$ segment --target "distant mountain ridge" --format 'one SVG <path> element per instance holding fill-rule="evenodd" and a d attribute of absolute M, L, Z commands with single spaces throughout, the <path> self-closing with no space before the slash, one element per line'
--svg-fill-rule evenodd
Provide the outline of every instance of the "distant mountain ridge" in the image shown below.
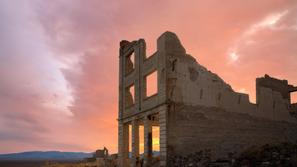
<path fill-rule="evenodd" d="M 8 160 L 11 161 L 21 161 L 26 160 L 30 161 L 37 160 L 44 160 L 69 161 L 82 160 L 85 158 L 92 157 L 93 153 L 75 152 L 69 152 L 51 151 L 32 151 L 28 152 L 24 152 L 7 154 L 0 154 L 0 161 Z"/>

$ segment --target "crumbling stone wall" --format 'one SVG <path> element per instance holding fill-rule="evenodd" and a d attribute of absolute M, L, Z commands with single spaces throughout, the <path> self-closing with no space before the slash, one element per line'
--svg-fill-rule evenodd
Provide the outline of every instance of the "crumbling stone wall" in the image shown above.
<path fill-rule="evenodd" d="M 293 91 L 296 87 L 289 85 L 287 81 L 283 81 L 266 76 L 262 78 L 257 78 L 257 103 L 254 104 L 249 101 L 249 94 L 235 92 L 230 85 L 226 83 L 216 74 L 208 70 L 197 62 L 193 57 L 186 53 L 179 40 L 175 34 L 167 32 L 159 38 L 166 38 L 167 44 L 167 89 L 168 108 L 167 145 L 167 149 L 168 157 L 179 155 L 187 155 L 203 149 L 211 149 L 213 154 L 213 158 L 218 158 L 227 157 L 229 153 L 239 152 L 253 145 L 261 145 L 269 143 L 286 142 L 286 141 L 295 142 L 297 139 L 297 120 L 292 115 L 290 110 L 296 105 L 290 103 L 290 91 Z"/>
<path fill-rule="evenodd" d="M 230 85 L 226 83 L 216 74 L 208 70 L 197 62 L 193 57 L 186 53 L 175 34 L 166 34 L 167 38 L 171 38 L 168 43 L 176 48 L 174 50 L 167 54 L 167 58 L 168 66 L 167 71 L 168 81 L 167 85 L 168 89 L 168 96 L 167 98 L 174 102 L 181 103 L 188 105 L 198 105 L 222 108 L 228 111 L 232 112 L 247 113 L 256 116 L 275 120 L 295 122 L 292 118 L 289 112 L 289 108 L 294 106 L 290 104 L 290 92 L 295 91 L 296 87 L 288 85 L 288 81 L 275 79 L 265 75 L 265 77 L 257 79 L 257 103 L 254 104 L 249 101 L 249 95 L 247 94 L 235 92 Z"/>
<path fill-rule="evenodd" d="M 168 113 L 168 152 L 168 156 L 170 157 L 178 155 L 181 156 L 190 154 L 200 150 L 210 149 L 212 154 L 212 159 L 223 158 L 228 158 L 229 153 L 240 153 L 244 150 L 254 145 L 262 145 L 270 143 L 291 142 L 295 143 L 297 138 L 297 126 L 291 123 L 280 121 L 274 121 L 267 119 L 259 118 L 243 113 L 236 113 L 228 112 L 222 109 L 214 107 L 196 106 L 192 106 L 181 104 L 172 104 Z"/>
<path fill-rule="evenodd" d="M 146 54 L 146 42 L 142 39 L 130 42 L 124 41 L 120 42 L 119 101 L 119 158 L 120 166 L 126 166 L 130 164 L 137 167 L 136 162 L 139 157 L 139 134 L 138 127 L 141 123 L 144 127 L 144 166 L 150 166 L 151 148 L 151 128 L 154 123 L 160 125 L 160 166 L 166 166 L 171 157 L 190 154 L 205 149 L 210 149 L 214 158 L 226 157 L 230 153 L 239 152 L 252 145 L 260 145 L 279 142 L 295 142 L 297 138 L 297 116 L 297 104 L 290 104 L 290 93 L 297 90 L 297 88 L 285 81 L 266 76 L 257 79 L 257 104 L 251 103 L 248 94 L 235 92 L 232 87 L 216 74 L 199 64 L 192 56 L 188 54 L 175 34 L 170 32 L 165 32 L 157 39 L 157 51 L 149 57 Z M 146 76 L 155 71 L 157 72 L 157 94 L 150 97 L 146 97 Z M 128 125 L 132 125 L 132 159 L 129 159 L 128 143 L 129 135 Z M 129 90 L 132 85 L 136 89 L 133 95 Z M 155 114 L 158 118 L 157 122 L 151 119 Z M 135 55 L 134 64 L 131 59 L 131 54 Z"/>
<path fill-rule="evenodd" d="M 166 159 L 167 155 L 166 150 L 166 115 L 167 111 L 166 96 L 166 81 L 165 64 L 166 56 L 165 43 L 162 39 L 158 41 L 158 47 L 157 52 L 150 56 L 146 56 L 146 43 L 142 38 L 137 41 L 121 41 L 119 53 L 120 53 L 119 60 L 119 102 L 118 133 L 119 139 L 118 144 L 119 166 L 136 166 L 141 157 L 139 152 L 139 143 L 140 139 L 139 132 L 139 126 L 142 125 L 144 130 L 144 154 L 142 160 L 145 166 L 149 166 L 152 161 L 152 126 L 159 126 L 160 130 L 160 156 L 159 161 L 162 166 L 166 166 Z M 157 72 L 157 93 L 150 96 L 147 95 L 147 76 L 154 72 Z M 133 127 L 129 136 L 129 126 Z M 134 92 L 130 90 L 133 86 Z M 129 146 L 132 147 L 130 153 Z M 156 120 L 152 118 L 158 118 Z M 130 135 L 132 139 L 130 141 Z"/>

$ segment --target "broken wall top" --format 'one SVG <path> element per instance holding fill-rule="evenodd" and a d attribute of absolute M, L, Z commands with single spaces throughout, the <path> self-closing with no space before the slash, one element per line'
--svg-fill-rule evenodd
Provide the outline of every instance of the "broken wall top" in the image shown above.
<path fill-rule="evenodd" d="M 124 40 L 120 42 L 120 52 L 122 56 L 129 52 L 135 51 L 135 70 L 126 75 L 122 84 L 124 90 L 128 84 L 134 83 L 136 87 L 136 104 L 139 105 L 129 110 L 135 110 L 139 112 L 143 110 L 147 110 L 168 102 L 169 101 L 191 105 L 199 105 L 223 108 L 232 112 L 240 112 L 247 113 L 258 116 L 268 117 L 272 119 L 278 117 L 286 120 L 288 116 L 288 109 L 284 106 L 287 105 L 285 99 L 289 97 L 288 91 L 295 91 L 296 87 L 287 84 L 287 81 L 276 80 L 267 76 L 257 79 L 257 87 L 263 87 L 266 89 L 261 89 L 261 94 L 258 99 L 261 103 L 254 104 L 249 101 L 249 94 L 235 92 L 232 87 L 217 75 L 198 63 L 195 58 L 188 54 L 178 38 L 174 33 L 167 31 L 160 36 L 157 41 L 157 51 L 150 57 L 146 57 L 146 45 L 143 39 L 136 41 L 129 42 Z M 156 69 L 158 76 L 158 92 L 156 96 L 149 98 L 143 96 L 146 87 L 143 78 Z M 274 109 L 280 115 L 271 116 Z"/>

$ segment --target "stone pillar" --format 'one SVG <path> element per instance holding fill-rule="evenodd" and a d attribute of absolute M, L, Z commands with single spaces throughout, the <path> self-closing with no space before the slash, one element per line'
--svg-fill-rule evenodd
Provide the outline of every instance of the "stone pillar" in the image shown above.
<path fill-rule="evenodd" d="M 121 166 L 119 167 L 123 166 L 123 125 L 122 121 L 119 120 L 118 125 L 118 156 L 119 160 L 118 162 L 118 166 Z"/>
<path fill-rule="evenodd" d="M 159 113 L 159 117 L 160 135 L 160 166 L 162 167 L 166 167 L 167 157 L 167 118 L 167 108 L 164 104 L 164 106 L 162 106 L 160 111 Z"/>
<path fill-rule="evenodd" d="M 138 120 L 133 120 L 132 123 L 132 167 L 138 167 L 136 166 L 137 160 L 138 158 L 138 164 L 139 162 L 139 124 Z"/>
<path fill-rule="evenodd" d="M 147 115 L 144 120 L 144 166 L 146 167 L 150 167 L 150 165 L 152 157 L 152 126 L 151 121 Z"/>
<path fill-rule="evenodd" d="M 122 167 L 127 167 L 129 166 L 128 162 L 129 156 L 129 124 L 120 123 L 119 126 L 119 143 L 118 147 L 119 155 L 119 166 Z"/>

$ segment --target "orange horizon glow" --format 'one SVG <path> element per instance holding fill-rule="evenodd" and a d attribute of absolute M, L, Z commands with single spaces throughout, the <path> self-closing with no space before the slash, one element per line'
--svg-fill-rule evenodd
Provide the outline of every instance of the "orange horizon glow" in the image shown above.
<path fill-rule="evenodd" d="M 152 126 L 152 151 L 160 151 L 160 128 L 157 126 Z M 139 154 L 143 154 L 144 152 L 144 126 L 140 125 L 139 128 Z M 132 152 L 132 127 L 133 126 L 129 125 L 129 152 Z"/>

